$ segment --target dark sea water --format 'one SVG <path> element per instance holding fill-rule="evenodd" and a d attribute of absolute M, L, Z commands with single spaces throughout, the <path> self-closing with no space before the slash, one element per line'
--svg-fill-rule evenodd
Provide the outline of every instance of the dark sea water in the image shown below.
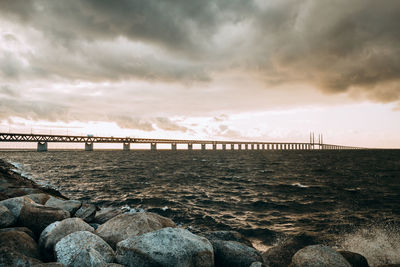
<path fill-rule="evenodd" d="M 271 245 L 284 236 L 304 231 L 318 234 L 323 239 L 336 242 L 347 235 L 347 240 L 340 240 L 343 244 L 356 235 L 362 235 L 362 231 L 384 231 L 376 234 L 387 235 L 393 245 L 393 253 L 400 252 L 399 224 L 400 220 L 400 150 L 366 150 L 362 151 L 156 151 L 95 151 L 91 152 L 77 151 L 50 151 L 45 153 L 29 152 L 0 152 L 0 157 L 13 163 L 25 175 L 43 184 L 50 184 L 70 198 L 90 201 L 102 206 L 128 206 L 132 208 L 150 210 L 171 218 L 177 223 L 195 230 L 236 230 L 264 245 Z"/>

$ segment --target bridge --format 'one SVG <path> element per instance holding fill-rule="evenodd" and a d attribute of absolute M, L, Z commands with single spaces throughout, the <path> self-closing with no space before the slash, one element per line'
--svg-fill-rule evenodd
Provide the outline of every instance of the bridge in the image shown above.
<path fill-rule="evenodd" d="M 265 142 L 243 141 L 228 141 L 206 140 L 163 139 L 138 138 L 126 137 L 104 137 L 89 135 L 85 136 L 65 135 L 31 134 L 15 133 L 0 133 L 0 144 L 3 142 L 37 142 L 37 151 L 48 151 L 48 143 L 85 143 L 85 151 L 93 151 L 94 143 L 118 143 L 122 144 L 122 148 L 125 152 L 131 150 L 131 144 L 150 144 L 150 150 L 157 151 L 157 144 L 170 144 L 171 150 L 177 150 L 177 144 L 183 144 L 187 145 L 187 150 L 193 150 L 193 144 L 201 144 L 201 150 L 313 150 L 317 149 L 324 150 L 344 150 L 365 149 L 360 147 L 344 146 L 340 145 L 328 144 L 323 143 L 322 135 L 319 135 L 318 142 L 315 142 L 314 134 L 310 134 L 310 142 Z M 212 149 L 207 149 L 207 145 L 212 146 Z"/>

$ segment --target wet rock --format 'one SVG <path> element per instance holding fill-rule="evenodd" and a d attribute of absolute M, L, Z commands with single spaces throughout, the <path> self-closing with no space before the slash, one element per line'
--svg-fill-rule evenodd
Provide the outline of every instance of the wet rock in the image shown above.
<path fill-rule="evenodd" d="M 82 219 L 86 222 L 92 222 L 95 217 L 96 211 L 96 206 L 92 204 L 82 204 L 81 206 L 76 212 L 74 216 Z"/>
<path fill-rule="evenodd" d="M 93 222 L 100 224 L 102 224 L 115 217 L 123 213 L 123 212 L 121 209 L 109 207 L 110 208 L 102 208 L 101 210 L 97 211 Z"/>
<path fill-rule="evenodd" d="M 302 267 L 306 266 L 313 267 L 329 266 L 342 267 L 351 267 L 350 263 L 346 261 L 346 260 L 340 253 L 333 249 L 327 246 L 323 245 L 312 245 L 304 248 L 300 250 L 293 256 L 292 261 L 290 267 Z"/>
<path fill-rule="evenodd" d="M 216 267 L 246 267 L 250 266 L 254 262 L 258 262 L 256 261 L 262 262 L 263 260 L 261 255 L 258 251 L 251 247 L 245 245 L 241 243 L 234 241 L 212 240 L 211 241 L 214 250 L 215 264 Z"/>
<path fill-rule="evenodd" d="M 360 254 L 354 252 L 346 251 L 337 251 L 354 267 L 370 267 L 366 258 Z"/>
<path fill-rule="evenodd" d="M 103 259 L 104 262 L 113 262 L 114 258 L 114 252 L 110 246 L 103 240 L 99 237 L 92 233 L 88 231 L 79 231 L 70 234 L 62 238 L 60 241 L 56 243 L 54 250 L 57 261 L 69 266 L 74 262 L 74 260 L 82 250 L 87 249 L 92 249 L 96 250 Z"/>
<path fill-rule="evenodd" d="M 0 234 L 0 247 L 6 247 L 14 250 L 28 257 L 39 259 L 40 259 L 40 252 L 38 246 L 33 238 L 24 232 L 16 231 L 7 231 L 9 232 L 4 232 Z"/>
<path fill-rule="evenodd" d="M 252 242 L 238 232 L 234 231 L 209 231 L 211 232 L 206 232 L 201 235 L 205 237 L 209 240 L 219 240 L 230 241 L 234 241 L 245 244 L 246 245 L 250 247 L 253 247 Z"/>
<path fill-rule="evenodd" d="M 11 198 L 1 201 L 0 200 L 0 205 L 3 205 L 7 207 L 13 214 L 16 218 L 18 218 L 20 214 L 21 210 L 25 205 L 34 203 L 34 201 L 27 197 L 13 197 L 15 198 Z"/>
<path fill-rule="evenodd" d="M 72 261 L 68 266 L 71 267 L 94 267 L 103 266 L 107 263 L 104 260 L 104 259 L 100 253 L 96 250 L 92 248 L 87 248 L 83 249 L 76 255 Z"/>
<path fill-rule="evenodd" d="M 50 197 L 45 204 L 45 206 L 51 207 L 58 208 L 65 210 L 69 212 L 71 216 L 80 208 L 82 204 L 81 201 L 75 200 L 63 200 L 58 198 L 52 197 Z"/>
<path fill-rule="evenodd" d="M 195 235 L 185 229 L 173 228 L 165 228 L 137 236 L 132 236 L 127 239 L 122 241 L 117 244 L 117 262 L 124 265 L 129 266 L 147 267 L 154 266 L 172 266 L 183 267 L 185 266 L 200 267 L 214 266 L 213 248 L 211 244 L 206 238 Z"/>
<path fill-rule="evenodd" d="M 16 218 L 12 212 L 5 206 L 4 205 L 0 205 L 0 228 L 3 228 L 11 226 L 15 224 L 16 222 Z"/>
<path fill-rule="evenodd" d="M 267 267 L 261 262 L 254 262 L 248 267 Z"/>
<path fill-rule="evenodd" d="M 50 224 L 56 221 L 60 221 L 69 217 L 70 217 L 69 213 L 61 209 L 49 207 L 37 204 L 31 204 L 27 205 L 25 204 L 21 210 L 20 215 L 18 219 L 18 224 L 25 226 L 32 230 L 35 234 L 40 235 L 44 228 Z"/>
<path fill-rule="evenodd" d="M 24 232 L 34 239 L 35 239 L 35 236 L 33 232 L 29 228 L 25 227 L 14 227 L 10 228 L 6 228 L 0 229 L 0 234 L 6 232 L 13 231 L 17 231 Z"/>
<path fill-rule="evenodd" d="M 46 227 L 42 232 L 39 239 L 39 246 L 47 257 L 45 258 L 48 260 L 53 258 L 53 253 L 54 247 L 58 241 L 59 241 L 64 237 L 74 232 L 81 231 L 88 231 L 93 233 L 94 229 L 80 218 L 68 218 L 61 221 L 54 222 Z"/>
<path fill-rule="evenodd" d="M 40 263 L 42 262 L 37 259 L 26 256 L 23 254 L 6 247 L 2 247 L 1 249 L 0 247 L 0 266 L 11 266 L 26 267 L 30 267 Z"/>
<path fill-rule="evenodd" d="M 131 236 L 139 235 L 166 227 L 174 227 L 175 223 L 171 220 L 153 213 L 144 213 L 125 214 L 121 214 L 109 220 L 103 224 L 96 230 L 96 234 L 98 235 L 110 244 L 114 249 L 117 243 Z"/>
<path fill-rule="evenodd" d="M 39 204 L 44 205 L 46 202 L 51 196 L 47 194 L 43 193 L 38 193 L 34 194 L 26 195 L 26 197 L 30 198 L 32 200 L 36 203 Z"/>
<path fill-rule="evenodd" d="M 317 244 L 317 239 L 313 236 L 309 235 L 305 233 L 300 233 L 300 234 L 289 238 L 285 240 L 276 246 L 271 248 L 262 254 L 265 263 L 272 267 L 285 267 L 289 265 L 294 254 L 299 250 L 307 246 Z"/>

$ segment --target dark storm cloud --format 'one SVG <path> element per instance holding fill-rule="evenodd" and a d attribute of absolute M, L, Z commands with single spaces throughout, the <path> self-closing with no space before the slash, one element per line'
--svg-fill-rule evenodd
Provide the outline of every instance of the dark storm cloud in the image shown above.
<path fill-rule="evenodd" d="M 86 80 L 90 81 L 142 79 L 152 81 L 202 81 L 211 82 L 213 75 L 238 68 L 242 73 L 257 73 L 266 83 L 266 87 L 276 84 L 299 82 L 313 84 L 326 92 L 344 92 L 354 87 L 365 91 L 371 99 L 387 102 L 399 100 L 400 60 L 400 31 L 398 25 L 400 14 L 400 0 L 375 1 L 371 0 L 318 0 L 234 1 L 226 0 L 204 1 L 190 0 L 148 1 L 130 0 L 120 1 L 82 0 L 78 1 L 15 0 L 0 2 L 0 15 L 10 21 L 36 30 L 44 34 L 43 44 L 38 45 L 36 51 L 25 56 L 30 70 L 23 66 L 19 57 L 10 52 L 0 55 L 0 75 L 13 80 L 24 75 L 47 77 L 57 76 L 69 80 Z M 132 44 L 126 45 L 121 39 L 152 46 L 150 50 L 133 49 Z M 224 30 L 227 25 L 244 32 L 238 33 L 234 42 L 227 41 L 232 33 Z"/>

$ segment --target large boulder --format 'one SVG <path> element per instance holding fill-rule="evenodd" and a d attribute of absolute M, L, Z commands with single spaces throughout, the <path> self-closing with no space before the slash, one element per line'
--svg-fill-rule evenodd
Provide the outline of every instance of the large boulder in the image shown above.
<path fill-rule="evenodd" d="M 33 265 L 33 267 L 67 267 L 67 266 L 61 263 L 55 262 L 49 262 L 45 263 L 41 263 Z"/>
<path fill-rule="evenodd" d="M 0 247 L 6 247 L 15 250 L 28 257 L 39 259 L 40 259 L 40 252 L 37 244 L 33 238 L 24 232 L 16 231 L 10 231 L 6 232 L 0 233 Z"/>
<path fill-rule="evenodd" d="M 39 204 L 44 205 L 46 202 L 51 196 L 47 194 L 43 193 L 38 193 L 34 194 L 26 195 L 24 196 L 27 197 L 34 201 L 35 203 Z"/>
<path fill-rule="evenodd" d="M 241 243 L 234 241 L 215 240 L 211 240 L 212 245 L 214 250 L 215 264 L 216 267 L 246 267 L 250 266 L 254 262 L 262 262 L 263 260 L 261 255 L 258 251 L 251 247 L 245 245 Z"/>
<path fill-rule="evenodd" d="M 34 201 L 27 197 L 23 196 L 24 197 L 17 197 L 11 198 L 1 201 L 0 200 L 0 205 L 3 205 L 7 207 L 13 214 L 16 218 L 18 218 L 23 207 L 28 204 L 32 204 L 35 203 Z"/>
<path fill-rule="evenodd" d="M 39 239 L 39 246 L 46 256 L 46 259 L 52 259 L 54 247 L 58 241 L 59 241 L 64 237 L 74 232 L 81 231 L 88 231 L 93 233 L 94 229 L 80 218 L 68 218 L 61 221 L 54 222 L 46 227 L 42 232 Z"/>
<path fill-rule="evenodd" d="M 370 267 L 366 258 L 360 254 L 354 252 L 348 251 L 337 251 L 354 267 Z"/>
<path fill-rule="evenodd" d="M 211 244 L 206 238 L 195 235 L 185 229 L 175 228 L 165 228 L 156 231 L 137 236 L 132 236 L 127 239 L 122 241 L 117 244 L 117 262 L 126 266 L 149 267 L 153 266 L 176 267 L 186 267 L 184 266 L 201 267 L 214 266 L 214 261 L 213 248 Z"/>
<path fill-rule="evenodd" d="M 86 222 L 91 222 L 94 220 L 96 212 L 96 206 L 92 204 L 82 204 L 80 208 L 76 211 L 74 216 L 82 219 Z"/>
<path fill-rule="evenodd" d="M 300 233 L 300 234 L 288 238 L 284 240 L 276 246 L 271 248 L 262 254 L 265 263 L 271 267 L 285 267 L 289 265 L 294 254 L 299 250 L 307 246 L 317 244 L 318 242 L 317 238 L 313 236 L 309 235 L 305 233 Z"/>
<path fill-rule="evenodd" d="M 28 227 L 38 235 L 43 231 L 43 229 L 53 222 L 62 220 L 70 217 L 70 215 L 67 211 L 57 208 L 48 207 L 34 203 L 32 204 L 24 205 L 21 210 L 20 215 L 18 219 L 18 224 Z"/>
<path fill-rule="evenodd" d="M 45 204 L 45 206 L 51 207 L 58 208 L 68 211 L 70 214 L 71 215 L 75 214 L 76 211 L 80 208 L 82 204 L 81 201 L 75 200 L 63 200 L 58 198 L 52 197 L 50 197 Z"/>
<path fill-rule="evenodd" d="M 290 265 L 292 267 L 322 267 L 326 266 L 327 267 L 331 266 L 340 267 L 351 267 L 350 263 L 337 251 L 327 246 L 323 245 L 312 245 L 304 248 L 300 250 L 293 256 L 292 261 Z"/>
<path fill-rule="evenodd" d="M 230 241 L 234 241 L 245 244 L 246 245 L 250 247 L 253 247 L 251 241 L 238 232 L 236 231 L 210 231 L 208 232 L 202 233 L 201 235 L 205 237 L 209 240 L 219 240 Z"/>
<path fill-rule="evenodd" d="M 42 262 L 37 259 L 26 256 L 23 254 L 9 248 L 3 247 L 1 248 L 0 249 L 0 266 L 10 266 L 27 267 L 31 267 L 37 264 L 39 264 Z"/>
<path fill-rule="evenodd" d="M 175 223 L 169 219 L 153 213 L 132 213 L 122 214 L 115 217 L 109 220 L 98 228 L 95 233 L 98 235 L 110 244 L 114 249 L 117 243 L 131 236 L 139 235 L 166 227 L 175 227 Z"/>
<path fill-rule="evenodd" d="M 12 212 L 5 206 L 4 205 L 0 205 L 0 228 L 5 228 L 14 225 L 16 222 L 16 218 Z"/>
<path fill-rule="evenodd" d="M 89 255 L 79 255 L 82 250 L 92 249 L 99 252 L 95 255 L 92 253 L 88 256 L 99 256 L 102 258 L 98 259 L 107 262 L 113 262 L 114 258 L 114 252 L 110 246 L 103 240 L 99 237 L 92 233 L 88 231 L 79 231 L 70 234 L 61 239 L 55 246 L 55 254 L 57 261 L 62 263 L 68 266 L 72 265 L 77 257 L 81 258 Z"/>
<path fill-rule="evenodd" d="M 109 220 L 123 213 L 123 212 L 121 209 L 110 207 L 106 208 L 102 208 L 101 210 L 97 211 L 93 223 L 103 224 Z"/>

